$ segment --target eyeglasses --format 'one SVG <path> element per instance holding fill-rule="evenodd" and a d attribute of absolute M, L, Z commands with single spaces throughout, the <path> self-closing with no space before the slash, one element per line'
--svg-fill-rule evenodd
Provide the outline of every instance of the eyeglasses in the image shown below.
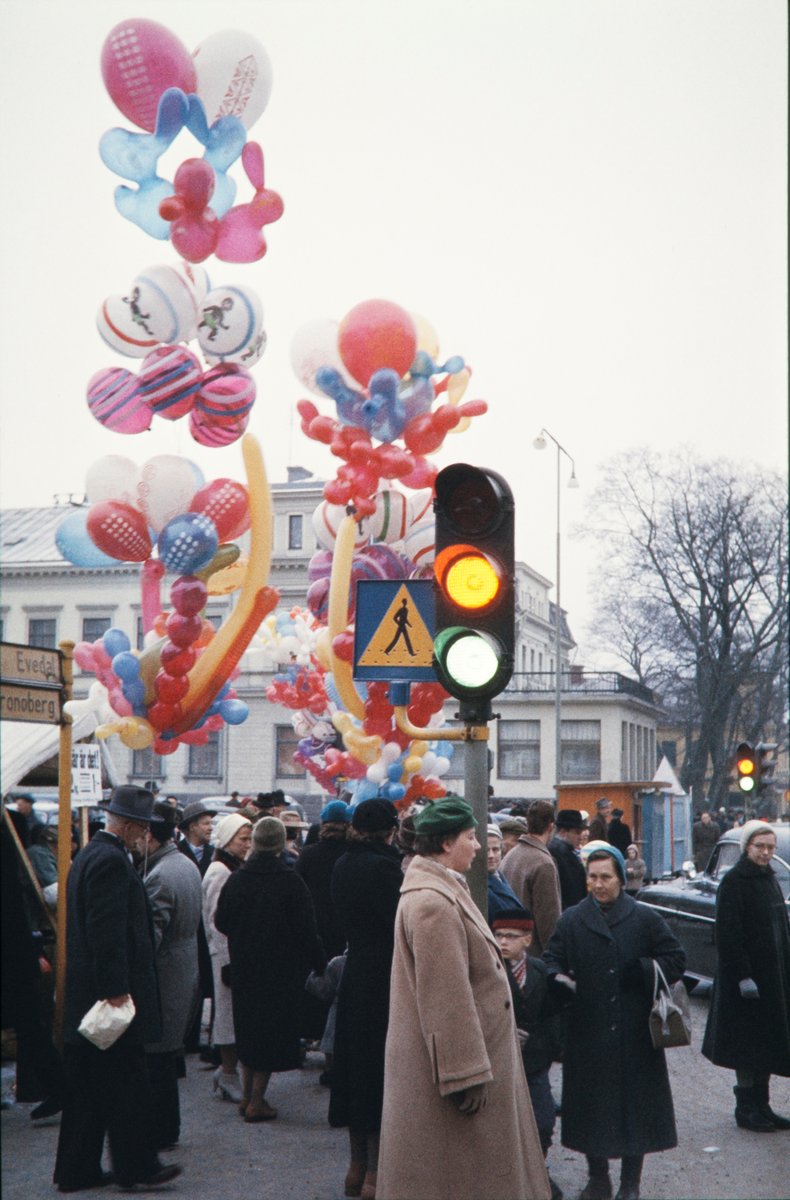
<path fill-rule="evenodd" d="M 525 936 L 527 931 L 521 932 L 506 932 L 497 930 L 495 933 L 495 937 L 499 940 L 515 941 Z"/>

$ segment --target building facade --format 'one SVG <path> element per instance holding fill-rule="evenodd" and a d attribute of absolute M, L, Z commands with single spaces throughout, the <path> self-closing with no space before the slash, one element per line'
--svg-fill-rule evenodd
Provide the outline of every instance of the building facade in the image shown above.
<path fill-rule="evenodd" d="M 107 568 L 79 568 L 64 561 L 55 544 L 55 530 L 71 509 L 69 504 L 49 508 L 9 510 L 2 513 L 0 621 L 3 641 L 54 647 L 62 640 L 93 641 L 113 625 L 125 631 L 133 646 L 143 647 L 139 565 L 119 563 Z M 251 710 L 244 725 L 223 727 L 205 746 L 179 746 L 174 754 L 160 758 L 148 750 L 133 753 L 112 736 L 108 744 L 121 779 L 137 782 L 156 778 L 162 791 L 185 801 L 207 795 L 248 794 L 279 787 L 300 800 L 313 815 L 324 800 L 314 780 L 292 761 L 297 739 L 287 710 L 265 699 L 272 673 L 259 670 L 260 655 L 246 654 L 235 687 Z M 548 596 L 552 583 L 521 561 L 516 564 L 517 607 L 516 671 L 507 689 L 494 703 L 499 719 L 491 725 L 491 785 L 497 798 L 553 798 L 556 779 L 554 694 L 556 662 L 554 608 Z M 590 674 L 574 662 L 575 644 L 563 611 L 561 628 L 562 734 L 562 777 L 568 781 L 650 779 L 656 767 L 656 725 L 660 714 L 651 692 L 637 683 L 613 672 Z M 305 605 L 309 561 L 317 547 L 311 516 L 322 499 L 323 482 L 297 466 L 289 469 L 289 481 L 272 485 L 274 531 L 271 584 L 280 590 L 282 610 Z M 231 613 L 237 595 L 209 598 L 206 615 L 219 627 Z M 463 748 L 456 748 L 447 781 L 454 791 L 463 792 Z M 85 696 L 94 677 L 75 669 L 74 698 Z M 445 718 L 452 723 L 456 701 L 446 705 Z M 174 577 L 163 580 L 163 597 L 167 596 Z"/>

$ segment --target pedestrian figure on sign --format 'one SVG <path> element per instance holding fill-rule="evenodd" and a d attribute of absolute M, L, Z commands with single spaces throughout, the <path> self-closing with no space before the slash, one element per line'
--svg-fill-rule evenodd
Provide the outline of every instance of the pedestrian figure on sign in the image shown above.
<path fill-rule="evenodd" d="M 146 323 L 150 318 L 151 314 L 142 314 L 138 303 L 140 294 L 139 288 L 135 287 L 132 292 L 130 297 L 124 299 L 124 303 L 128 304 L 130 308 L 130 312 L 133 323 L 137 324 L 150 336 L 155 336 Z"/>
<path fill-rule="evenodd" d="M 389 655 L 402 637 L 405 642 L 409 655 L 415 657 L 415 652 L 412 646 L 407 629 L 412 627 L 408 619 L 408 602 L 405 597 L 401 603 L 400 607 L 393 617 L 394 622 L 397 627 L 397 631 L 395 636 L 392 641 L 386 649 L 385 654 Z"/>
<path fill-rule="evenodd" d="M 211 305 L 203 310 L 203 319 L 198 327 L 199 329 L 205 327 L 210 328 L 211 332 L 208 336 L 207 340 L 211 341 L 216 339 L 219 329 L 228 330 L 230 327 L 224 324 L 223 319 L 224 313 L 230 311 L 233 307 L 233 299 L 227 296 L 220 305 Z"/>

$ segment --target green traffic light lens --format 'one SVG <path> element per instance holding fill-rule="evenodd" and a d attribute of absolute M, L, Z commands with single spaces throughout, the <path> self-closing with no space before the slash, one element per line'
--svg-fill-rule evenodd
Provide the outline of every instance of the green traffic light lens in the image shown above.
<path fill-rule="evenodd" d="M 500 666 L 500 659 L 494 640 L 490 637 L 462 627 L 452 627 L 441 632 L 435 641 L 434 650 L 437 659 L 447 676 L 459 687 L 472 690 L 486 687 L 496 676 Z"/>
<path fill-rule="evenodd" d="M 739 779 L 738 784 L 740 790 L 747 793 L 752 791 L 754 789 L 755 783 L 754 779 L 750 776 L 745 776 Z"/>

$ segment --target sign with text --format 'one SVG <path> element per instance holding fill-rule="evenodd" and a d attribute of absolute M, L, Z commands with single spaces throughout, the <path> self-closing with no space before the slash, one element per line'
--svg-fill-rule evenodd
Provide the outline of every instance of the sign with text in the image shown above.
<path fill-rule="evenodd" d="M 62 682 L 61 655 L 57 649 L 40 648 L 4 642 L 0 644 L 0 658 L 1 662 L 0 677 L 5 680 L 27 684 L 50 686 L 60 686 Z"/>
<path fill-rule="evenodd" d="M 433 581 L 429 580 L 396 580 L 392 581 L 360 580 L 357 584 L 355 622 L 354 677 L 361 680 L 417 681 L 434 681 L 436 677 L 432 666 L 434 613 Z"/>
<path fill-rule="evenodd" d="M 72 748 L 72 782 L 71 799 L 72 807 L 85 807 L 92 806 L 102 799 L 101 760 L 99 746 L 78 744 Z"/>
<path fill-rule="evenodd" d="M 61 696 L 59 688 L 31 687 L 3 681 L 0 685 L 0 717 L 5 720 L 61 724 Z"/>

